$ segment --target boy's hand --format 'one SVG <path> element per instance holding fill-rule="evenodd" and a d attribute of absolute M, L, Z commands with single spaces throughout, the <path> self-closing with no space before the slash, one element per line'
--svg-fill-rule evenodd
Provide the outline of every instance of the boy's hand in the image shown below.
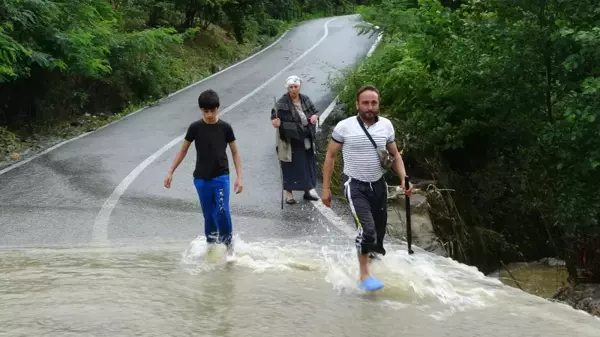
<path fill-rule="evenodd" d="M 173 178 L 173 176 L 172 174 L 168 174 L 166 178 L 164 180 L 164 187 L 169 188 L 171 187 L 171 183 Z"/>
<path fill-rule="evenodd" d="M 242 180 L 239 178 L 238 177 L 235 181 L 234 186 L 234 190 L 236 194 L 238 194 L 242 192 L 243 188 Z"/>

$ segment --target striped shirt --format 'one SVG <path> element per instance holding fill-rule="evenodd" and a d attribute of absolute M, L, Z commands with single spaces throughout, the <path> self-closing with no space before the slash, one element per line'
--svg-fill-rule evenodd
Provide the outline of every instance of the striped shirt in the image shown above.
<path fill-rule="evenodd" d="M 373 182 L 379 180 L 385 172 L 381 166 L 377 152 L 375 148 L 361 127 L 359 123 L 356 115 L 345 119 L 339 122 L 335 127 L 332 133 L 332 139 L 342 145 L 342 151 L 344 167 L 343 170 L 344 174 L 354 179 L 365 182 Z M 387 144 L 395 141 L 395 132 L 392 124 L 390 120 L 384 117 L 376 116 L 375 123 L 369 126 L 365 125 L 365 127 L 379 148 L 385 149 Z"/>

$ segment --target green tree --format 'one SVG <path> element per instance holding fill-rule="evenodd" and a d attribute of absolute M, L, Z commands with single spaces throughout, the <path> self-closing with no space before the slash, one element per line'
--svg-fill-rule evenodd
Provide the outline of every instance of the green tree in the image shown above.
<path fill-rule="evenodd" d="M 44 130 L 56 128 L 62 136 L 64 122 L 80 119 L 86 114 L 113 115 L 134 106 L 154 100 L 174 91 L 235 61 L 264 44 L 280 33 L 291 21 L 324 13 L 323 9 L 334 8 L 348 12 L 352 10 L 351 2 L 336 0 L 123 0 L 0 0 L 0 121 L 2 141 L 13 143 Z M 8 145 L 0 149 L 0 156 L 7 153 Z"/>
<path fill-rule="evenodd" d="M 416 5 L 413 1 L 383 0 L 378 4 L 363 10 L 364 17 L 385 32 L 382 44 L 371 58 L 349 75 L 350 86 L 341 95 L 347 103 L 352 102 L 355 89 L 367 81 L 381 87 L 383 112 L 391 118 L 401 132 L 405 154 L 412 170 L 425 173 L 438 180 L 441 186 L 457 190 L 442 204 L 431 194 L 429 202 L 438 206 L 433 215 L 439 235 L 447 241 L 455 258 L 478 266 L 485 271 L 497 268 L 501 260 L 533 259 L 556 254 L 567 259 L 572 279 L 580 281 L 600 280 L 600 254 L 598 250 L 598 220 L 600 216 L 600 197 L 596 191 L 600 189 L 598 149 L 600 145 L 600 96 L 598 76 L 600 68 L 600 9 L 591 1 L 542 0 L 534 1 L 519 0 L 463 1 L 459 7 L 443 1 L 421 0 Z"/>

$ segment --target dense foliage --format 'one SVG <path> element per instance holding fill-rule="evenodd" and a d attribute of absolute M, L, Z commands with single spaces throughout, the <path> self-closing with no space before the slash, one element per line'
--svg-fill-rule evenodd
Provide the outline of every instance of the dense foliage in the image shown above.
<path fill-rule="evenodd" d="M 382 43 L 373 56 L 348 75 L 339 89 L 344 102 L 352 106 L 356 88 L 366 83 L 373 83 L 382 90 L 382 112 L 394 121 L 409 167 L 409 174 L 437 180 L 439 187 L 454 189 L 452 193 L 430 193 L 429 198 L 438 235 L 446 241 L 453 257 L 487 270 L 498 267 L 500 261 L 529 260 L 551 255 L 566 258 L 572 281 L 600 281 L 600 242 L 599 237 L 600 187 L 600 5 L 593 0 L 488 0 L 484 1 L 382 0 L 360 10 L 364 19 L 377 25 L 384 33 Z"/>
<path fill-rule="evenodd" d="M 21 139 L 39 131 L 41 125 L 56 127 L 56 121 L 72 121 L 86 114 L 105 116 L 120 112 L 129 106 L 142 104 L 159 98 L 234 62 L 274 39 L 292 22 L 309 17 L 347 13 L 353 10 L 353 1 L 349 0 L 0 0 L 0 155 L 11 150 L 18 140 L 10 131 L 18 132 Z"/>

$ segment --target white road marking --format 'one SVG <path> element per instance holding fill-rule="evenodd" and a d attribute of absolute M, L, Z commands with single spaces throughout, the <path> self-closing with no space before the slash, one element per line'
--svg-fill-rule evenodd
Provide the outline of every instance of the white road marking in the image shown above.
<path fill-rule="evenodd" d="M 311 201 L 316 209 L 334 226 L 343 233 L 348 235 L 348 236 L 352 237 L 356 236 L 356 232 L 353 229 L 344 219 L 340 217 L 330 208 L 324 205 L 321 200 L 317 201 Z"/>
<path fill-rule="evenodd" d="M 76 137 L 67 140 L 53 146 L 33 156 L 0 170 L 0 175 L 19 167 L 66 144 L 84 137 L 99 131 L 111 125 L 126 119 L 148 108 L 147 106 L 144 107 L 129 114 L 120 119 L 119 119 L 101 127 L 90 132 L 84 133 Z M 167 97 L 162 99 L 169 98 L 193 87 L 214 77 L 222 73 L 246 62 L 250 60 L 276 45 L 280 41 L 286 36 L 289 30 L 281 35 L 278 39 L 266 47 L 246 58 L 220 71 L 202 79 L 188 86 L 168 95 Z"/>
<path fill-rule="evenodd" d="M 327 207 L 323 204 L 321 200 L 316 201 L 311 201 L 315 208 L 333 225 L 338 229 L 344 233 L 350 236 L 356 236 L 356 233 L 349 224 L 336 214 L 332 209 Z M 323 111 L 319 118 L 319 125 L 322 125 L 323 123 L 330 114 L 334 108 L 338 100 L 339 95 L 334 98 L 334 99 L 330 105 Z M 380 42 L 383 34 L 381 32 L 372 46 L 369 50 L 366 56 L 370 57 Z"/>
<path fill-rule="evenodd" d="M 92 244 L 108 244 L 108 239 L 107 230 L 110 217 L 120 198 L 128 187 L 139 175 L 142 171 L 165 152 L 178 143 L 185 137 L 185 133 L 176 138 L 153 154 L 141 163 L 122 180 L 117 187 L 106 200 L 96 218 L 93 226 L 92 239 Z M 222 116 L 236 107 L 265 87 L 298 62 L 317 47 L 325 40 L 329 33 L 328 28 L 329 23 L 335 20 L 336 17 L 325 22 L 324 27 L 324 34 L 316 43 L 288 65 L 254 90 L 220 112 L 219 115 Z"/>
<path fill-rule="evenodd" d="M 319 117 L 318 132 L 321 130 L 323 121 L 325 121 L 336 105 L 337 104 L 339 95 L 334 98 L 334 99 L 329 105 L 321 114 Z"/>

